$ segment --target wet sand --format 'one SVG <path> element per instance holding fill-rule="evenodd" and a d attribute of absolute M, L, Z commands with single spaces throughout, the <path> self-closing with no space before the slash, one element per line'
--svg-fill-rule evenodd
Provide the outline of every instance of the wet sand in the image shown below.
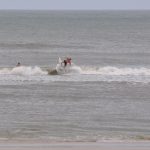
<path fill-rule="evenodd" d="M 90 143 L 79 143 L 81 142 L 73 143 L 68 142 L 64 143 L 57 143 L 39 142 L 22 142 L 17 141 L 19 142 L 0 142 L 0 150 L 149 150 L 150 148 L 150 142 L 108 142 Z"/>

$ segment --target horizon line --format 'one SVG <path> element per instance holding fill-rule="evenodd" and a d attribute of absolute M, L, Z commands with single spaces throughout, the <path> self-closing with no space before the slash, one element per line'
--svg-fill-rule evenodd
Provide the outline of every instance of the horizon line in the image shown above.
<path fill-rule="evenodd" d="M 15 8 L 11 9 L 1 9 L 0 7 L 0 10 L 17 10 L 22 11 L 20 10 L 27 11 L 149 11 L 150 9 L 13 9 Z"/>

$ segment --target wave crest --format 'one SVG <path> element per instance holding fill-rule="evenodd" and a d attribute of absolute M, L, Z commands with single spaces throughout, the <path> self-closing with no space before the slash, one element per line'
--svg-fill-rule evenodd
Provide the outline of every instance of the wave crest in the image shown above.
<path fill-rule="evenodd" d="M 121 75 L 119 76 L 131 75 L 135 76 L 142 75 L 148 75 L 149 77 L 150 73 L 150 68 L 140 67 L 136 68 L 132 68 L 126 67 L 123 68 L 108 66 L 104 67 L 81 67 L 82 71 L 82 74 L 92 74 L 107 75 Z"/>
<path fill-rule="evenodd" d="M 2 69 L 0 70 L 0 74 L 6 75 L 4 74 L 11 75 L 23 75 L 27 76 L 34 75 L 46 75 L 47 73 L 47 72 L 42 70 L 41 68 L 36 66 L 34 67 L 21 66 L 19 67 L 15 67 L 11 69 L 7 68 Z"/>

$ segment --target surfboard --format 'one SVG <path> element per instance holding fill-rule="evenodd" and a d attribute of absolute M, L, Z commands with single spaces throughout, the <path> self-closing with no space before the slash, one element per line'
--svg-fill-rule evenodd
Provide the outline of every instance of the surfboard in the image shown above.
<path fill-rule="evenodd" d="M 49 75 L 58 75 L 58 73 L 56 69 L 50 70 L 52 69 L 47 69 Z"/>

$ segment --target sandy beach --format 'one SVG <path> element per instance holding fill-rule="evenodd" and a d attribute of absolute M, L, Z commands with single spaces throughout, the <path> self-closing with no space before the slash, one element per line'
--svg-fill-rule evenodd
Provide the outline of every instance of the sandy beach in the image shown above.
<path fill-rule="evenodd" d="M 35 143 L 37 142 L 0 142 L 0 150 L 149 150 L 150 148 L 150 143 L 148 142 L 108 142 L 90 143 L 71 143 L 55 143 L 39 142 Z"/>

